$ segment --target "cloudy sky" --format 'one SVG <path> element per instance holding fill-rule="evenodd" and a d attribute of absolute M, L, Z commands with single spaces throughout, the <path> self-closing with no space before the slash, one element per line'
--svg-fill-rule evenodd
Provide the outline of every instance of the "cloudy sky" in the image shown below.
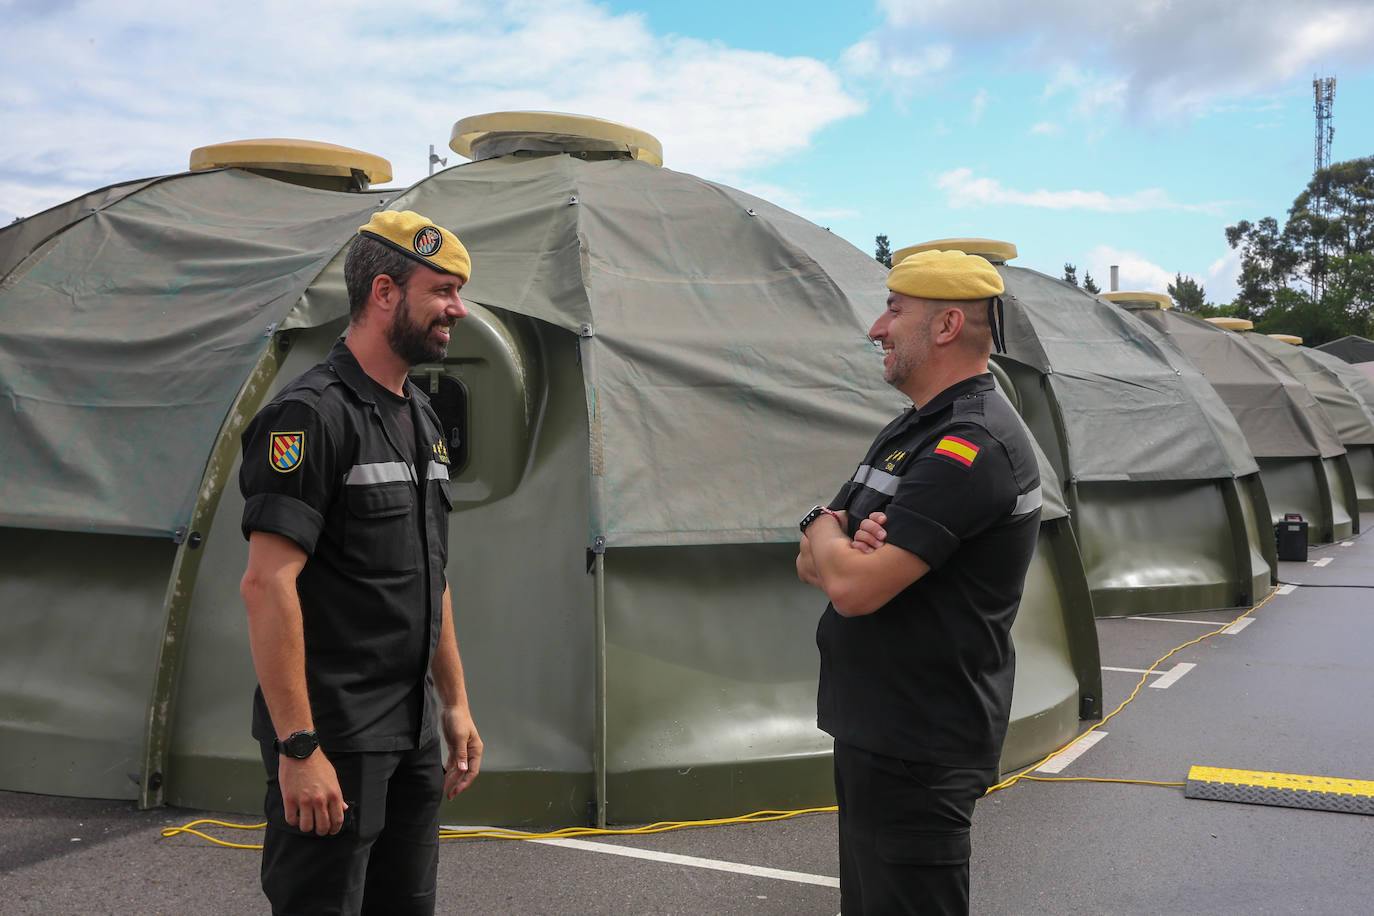
<path fill-rule="evenodd" d="M 207 4 L 148 0 L 0 0 L 8 40 L 0 64 L 0 224 L 114 182 L 183 170 L 195 146 L 256 137 L 297 137 L 351 146 L 390 159 L 398 187 L 426 176 L 430 143 L 454 166 L 464 161 L 446 147 L 454 120 L 507 108 L 595 115 L 644 129 L 662 140 L 666 166 L 742 188 L 804 215 L 871 253 L 875 234 L 888 234 L 895 248 L 945 236 L 986 236 L 1015 242 L 1020 264 L 1056 275 L 1071 261 L 1106 288 L 1110 264 L 1120 265 L 1122 287 L 1162 290 L 1177 271 L 1198 279 L 1215 302 L 1230 301 L 1237 267 L 1222 230 L 1242 218 L 1282 217 L 1313 171 L 1313 76 L 1336 76 L 1333 161 L 1374 154 L 1374 2 L 1357 0 L 1143 0 L 1127 5 L 1088 0 L 919 0 L 670 3 L 574 0 L 412 0 L 394 8 L 348 0 Z"/>

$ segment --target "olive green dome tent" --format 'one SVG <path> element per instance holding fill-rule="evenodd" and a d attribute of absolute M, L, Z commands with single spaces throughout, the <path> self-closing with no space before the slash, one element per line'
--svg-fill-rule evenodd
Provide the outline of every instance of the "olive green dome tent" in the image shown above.
<path fill-rule="evenodd" d="M 1155 335 L 1129 314 L 1067 282 L 1005 263 L 1016 254 L 1014 244 L 986 239 L 944 239 L 898 251 L 893 260 L 926 248 L 953 248 L 990 259 L 1006 285 L 1006 353 L 995 357 L 1012 381 L 1022 415 L 1047 454 L 1063 486 L 1093 597 L 1094 612 L 1100 617 L 1169 612 L 1250 604 L 1270 585 L 1273 536 L 1257 466 L 1233 417 L 1199 372 L 1176 349 L 1158 344 Z"/>
<path fill-rule="evenodd" d="M 473 255 L 468 307 L 445 360 L 416 369 L 449 433 L 454 464 L 449 576 L 474 712 L 488 749 L 480 781 L 446 811 L 451 820 L 535 825 L 706 816 L 827 801 L 830 795 L 829 740 L 815 728 L 816 626 L 824 598 L 795 580 L 796 518 L 833 494 L 903 399 L 885 386 L 865 329 L 885 301 L 883 268 L 822 228 L 744 192 L 661 167 L 654 138 L 606 121 L 529 115 L 470 118 L 454 126 L 454 149 L 474 158 L 397 194 L 285 184 L 271 161 L 246 153 L 238 165 L 153 180 L 104 197 L 96 213 L 54 222 L 0 283 L 0 374 L 13 409 L 0 416 L 5 435 L 3 545 L 19 564 L 0 576 L 0 602 L 31 609 L 1 621 L 0 707 L 0 787 L 248 812 L 261 805 L 262 769 L 246 725 L 254 677 L 237 585 L 246 561 L 238 489 L 239 433 L 261 402 L 325 354 L 347 323 L 342 258 L 354 230 L 379 208 L 414 209 L 453 229 Z M 1055 749 L 1100 702 L 1095 638 L 1071 530 L 1047 497 L 1044 553 L 1027 589 L 1037 597 L 1015 630 L 1032 686 L 1018 685 L 1008 767 Z M 81 309 L 79 321 L 52 322 L 62 302 Z"/>
<path fill-rule="evenodd" d="M 1356 364 L 1368 362 L 1374 362 L 1374 341 L 1361 336 L 1347 335 L 1332 341 L 1318 345 L 1314 349 L 1333 355 L 1350 364 Z"/>
<path fill-rule="evenodd" d="M 1305 386 L 1283 367 L 1247 343 L 1235 330 L 1251 324 L 1244 320 L 1225 325 L 1172 310 L 1167 295 L 1116 291 L 1103 296 L 1128 310 L 1182 352 L 1197 366 L 1235 417 L 1259 466 L 1273 525 L 1289 514 L 1298 514 L 1308 521 L 1309 540 L 1314 543 L 1330 542 L 1338 529 L 1349 531 L 1353 510 L 1353 488 L 1345 450 L 1333 425 Z"/>
<path fill-rule="evenodd" d="M 1374 412 L 1364 399 L 1372 386 L 1363 374 L 1338 358 L 1311 348 L 1281 341 L 1269 335 L 1244 333 L 1245 340 L 1284 366 L 1308 389 L 1329 418 L 1346 450 L 1354 498 L 1359 507 L 1351 509 L 1352 519 L 1348 530 L 1334 536 L 1341 537 L 1360 531 L 1358 509 L 1374 509 Z"/>

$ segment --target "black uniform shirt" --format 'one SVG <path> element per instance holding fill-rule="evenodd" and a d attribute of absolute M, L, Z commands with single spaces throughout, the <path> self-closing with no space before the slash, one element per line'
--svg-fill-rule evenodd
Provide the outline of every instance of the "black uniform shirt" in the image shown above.
<path fill-rule="evenodd" d="M 855 474 L 830 505 L 848 511 L 850 536 L 873 511 L 886 512 L 887 541 L 922 558 L 932 569 L 873 614 L 845 619 L 828 605 L 818 625 L 817 639 L 821 660 L 817 723 L 840 741 L 888 756 L 949 766 L 986 767 L 997 765 L 1009 717 L 1015 663 L 1010 631 L 1038 535 L 1040 499 L 1038 466 L 1027 430 L 1009 403 L 995 391 L 991 375 L 978 375 L 948 388 L 919 411 L 911 408 L 881 431 Z"/>
<path fill-rule="evenodd" d="M 245 537 L 255 530 L 279 534 L 296 542 L 309 557 L 296 583 L 303 616 L 307 686 L 314 722 L 325 751 L 386 751 L 416 748 L 434 735 L 431 663 L 441 632 L 450 500 L 447 456 L 439 423 L 422 391 L 406 382 L 415 442 L 397 441 L 402 433 L 383 421 L 373 383 L 341 341 L 322 363 L 293 381 L 255 417 L 244 432 L 240 486 L 246 500 L 242 525 Z M 255 695 L 253 735 L 263 741 L 276 736 L 260 688 Z"/>

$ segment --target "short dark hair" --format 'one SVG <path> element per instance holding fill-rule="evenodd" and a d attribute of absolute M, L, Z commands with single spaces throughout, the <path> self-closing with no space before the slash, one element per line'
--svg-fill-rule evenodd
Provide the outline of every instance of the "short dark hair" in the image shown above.
<path fill-rule="evenodd" d="M 365 235 L 359 235 L 353 242 L 345 258 L 344 269 L 345 282 L 348 294 L 350 321 L 356 320 L 362 313 L 376 276 L 387 275 L 399 286 L 404 286 L 412 273 L 420 263 L 384 243 Z"/>

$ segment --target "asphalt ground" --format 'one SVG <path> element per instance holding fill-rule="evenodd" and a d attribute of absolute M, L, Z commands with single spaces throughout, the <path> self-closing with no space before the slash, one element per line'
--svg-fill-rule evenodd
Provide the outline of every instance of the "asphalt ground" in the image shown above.
<path fill-rule="evenodd" d="M 1373 536 L 1312 550 L 1306 563 L 1280 562 L 1280 580 L 1304 585 L 1275 595 L 1228 633 L 1214 632 L 1239 617 L 1244 608 L 1098 621 L 1107 712 L 1136 692 L 1136 698 L 1096 731 L 1106 733 L 1056 775 L 1127 782 L 1018 782 L 980 800 L 974 826 L 973 913 L 981 914 L 1335 914 L 1374 912 L 1374 820 L 1366 815 L 1185 798 L 1182 787 L 1142 783 L 1183 783 L 1192 765 L 1374 781 L 1374 540 Z M 835 914 L 839 910 L 834 815 L 822 812 L 785 820 L 552 844 L 482 839 L 445 840 L 441 847 L 439 911 L 458 914 Z M 219 847 L 186 833 L 163 839 L 161 831 L 209 814 L 181 809 L 137 810 L 129 803 L 0 793 L 0 914 L 252 914 L 268 912 L 257 885 L 257 852 Z M 1172 649 L 1205 634 L 1215 634 L 1175 652 L 1151 674 L 1140 674 Z M 256 842 L 259 834 L 214 830 L 231 841 Z"/>

